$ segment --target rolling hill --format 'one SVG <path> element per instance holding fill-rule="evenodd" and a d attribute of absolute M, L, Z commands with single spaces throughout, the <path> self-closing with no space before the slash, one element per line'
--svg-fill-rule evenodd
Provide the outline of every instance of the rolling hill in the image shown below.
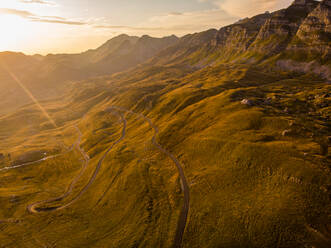
<path fill-rule="evenodd" d="M 211 247 L 314 247 L 319 248 L 330 247 L 331 237 L 330 112 L 330 65 L 331 1 L 296 0 L 286 9 L 259 15 L 222 28 L 184 36 L 159 39 L 144 36 L 139 38 L 122 35 L 111 40 L 100 48 L 76 55 L 50 55 L 42 58 L 13 53 L 3 59 L 12 69 L 17 65 L 17 72 L 33 73 L 34 62 L 42 72 L 50 67 L 49 75 L 57 76 L 58 85 L 66 85 L 65 80 L 70 81 L 70 88 L 66 86 L 61 96 L 47 97 L 41 102 L 56 125 L 52 124 L 34 104 L 27 104 L 0 116 L 0 204 L 0 247 Z"/>

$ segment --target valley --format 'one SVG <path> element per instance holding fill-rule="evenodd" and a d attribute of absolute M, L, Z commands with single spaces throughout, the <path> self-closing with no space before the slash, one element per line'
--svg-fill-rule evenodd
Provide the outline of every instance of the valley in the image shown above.
<path fill-rule="evenodd" d="M 191 34 L 178 38 L 174 36 L 158 38 L 121 35 L 112 39 L 97 49 L 78 54 L 49 55 L 42 58 L 20 54 L 0 53 L 0 88 L 3 95 L 0 99 L 0 248 L 32 247 L 181 247 L 185 248 L 216 247 L 330 247 L 331 237 L 330 115 L 331 111 L 330 59 L 331 1 L 296 0 L 288 8 L 248 18 L 220 29 Z M 8 68 L 38 101 L 47 115 L 29 98 L 1 66 L 4 62 Z"/>

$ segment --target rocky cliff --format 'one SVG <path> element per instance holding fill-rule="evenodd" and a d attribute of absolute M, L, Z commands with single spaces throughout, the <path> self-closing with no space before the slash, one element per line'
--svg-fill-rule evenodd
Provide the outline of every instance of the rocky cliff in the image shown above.
<path fill-rule="evenodd" d="M 315 57 L 319 57 L 322 62 L 330 61 L 331 57 L 331 0 L 325 0 L 320 3 L 305 19 L 301 25 L 296 35 L 298 41 L 298 45 L 292 45 L 290 48 L 299 50 L 297 52 L 303 53 L 307 56 L 311 55 Z"/>
<path fill-rule="evenodd" d="M 27 86 L 37 93 L 41 87 L 45 90 L 41 95 L 46 95 L 54 91 L 54 95 L 58 95 L 58 88 L 62 91 L 62 85 L 69 80 L 81 80 L 96 76 L 107 75 L 126 70 L 143 63 L 152 66 L 158 65 L 167 66 L 177 66 L 182 69 L 195 70 L 208 66 L 224 63 L 248 63 L 266 66 L 272 69 L 291 70 L 308 73 L 312 72 L 330 80 L 331 76 L 330 63 L 331 59 L 331 0 L 316 1 L 312 0 L 296 0 L 287 8 L 271 13 L 267 12 L 250 18 L 246 18 L 235 23 L 217 30 L 213 29 L 198 33 L 186 35 L 180 39 L 174 36 L 162 38 L 153 38 L 148 36 L 138 37 L 131 37 L 127 35 L 121 35 L 110 40 L 100 47 L 80 54 L 69 54 L 51 55 L 44 57 L 29 57 L 22 54 L 3 54 L 0 58 L 0 62 L 5 61 L 8 65 Z M 9 80 L 7 73 L 0 70 L 0 77 L 2 86 Z M 16 93 L 21 91 L 8 89 L 5 94 L 8 95 L 8 91 Z M 9 78 L 10 85 L 14 84 Z"/>
<path fill-rule="evenodd" d="M 331 8 L 330 0 L 325 0 L 321 2 L 312 0 L 296 0 L 287 8 L 271 13 L 267 12 L 251 18 L 246 18 L 228 26 L 224 27 L 219 30 L 211 30 L 204 32 L 185 36 L 177 43 L 174 46 L 162 51 L 158 57 L 153 59 L 153 63 L 172 64 L 184 64 L 189 65 L 194 68 L 198 68 L 224 62 L 257 63 L 262 63 L 278 61 L 290 60 L 293 62 L 314 64 L 314 71 L 318 71 L 318 66 L 330 63 L 330 43 L 331 39 L 330 14 Z"/>
<path fill-rule="evenodd" d="M 292 56 L 288 52 L 298 48 L 307 50 L 314 50 L 314 57 L 305 56 L 305 62 L 310 59 L 314 59 L 318 56 L 322 56 L 324 60 L 328 60 L 330 53 L 330 0 L 319 2 L 312 0 L 295 0 L 288 8 L 277 11 L 270 14 L 268 13 L 254 17 L 224 28 L 220 29 L 217 36 L 217 41 L 218 49 L 222 50 L 222 53 L 233 54 L 237 53 L 238 56 L 245 57 L 250 57 L 255 55 L 257 59 L 262 58 L 264 59 L 271 56 L 285 53 L 289 56 Z M 297 53 L 294 57 L 299 57 Z"/>

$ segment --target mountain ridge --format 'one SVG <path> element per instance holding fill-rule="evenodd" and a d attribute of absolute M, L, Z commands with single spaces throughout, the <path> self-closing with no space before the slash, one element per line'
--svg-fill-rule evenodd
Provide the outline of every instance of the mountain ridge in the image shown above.
<path fill-rule="evenodd" d="M 90 51 L 83 61 L 80 56 L 49 56 L 52 61 L 33 73 L 43 78 L 54 74 L 55 80 L 48 82 L 41 80 L 39 89 L 25 79 L 14 66 L 19 62 L 21 68 L 29 69 L 29 63 L 39 63 L 40 57 L 24 58 L 18 55 L 10 62 L 23 83 L 29 86 L 33 94 L 52 91 L 56 87 L 63 87 L 50 98 L 40 101 L 48 115 L 43 114 L 36 104 L 28 104 L 0 116 L 0 229 L 0 245 L 7 248 L 28 247 L 107 247 L 162 248 L 267 247 L 304 247 L 331 248 L 331 158 L 330 154 L 331 84 L 326 82 L 330 66 L 328 33 L 329 29 L 329 1 L 321 2 L 298 0 L 287 9 L 255 16 L 225 27 L 187 35 L 179 39 L 170 38 L 172 45 L 161 49 L 168 40 L 156 41 L 147 36 L 141 37 L 142 44 L 137 44 L 139 38 L 122 37 L 110 47 L 111 41 L 98 52 Z M 140 55 L 146 50 L 141 63 L 135 58 L 127 63 L 139 63 L 126 70 L 90 78 L 89 72 L 82 69 L 90 60 L 108 62 Z M 0 104 L 8 99 L 17 103 L 22 97 L 16 99 L 13 91 L 0 96 Z M 82 77 L 81 81 L 68 82 L 70 76 Z M 6 76 L 6 71 L 0 70 L 0 76 Z"/>
<path fill-rule="evenodd" d="M 137 66 L 148 67 L 153 65 L 184 66 L 195 70 L 223 63 L 245 63 L 259 65 L 264 65 L 275 70 L 292 70 L 305 73 L 310 72 L 330 80 L 331 71 L 327 68 L 330 63 L 330 43 L 331 27 L 330 0 L 320 2 L 312 0 L 296 0 L 289 7 L 271 13 L 267 12 L 250 18 L 246 18 L 233 24 L 218 29 L 212 29 L 198 33 L 186 35 L 180 38 L 173 36 L 158 38 L 153 38 L 147 35 L 139 37 L 123 34 L 109 40 L 98 48 L 78 54 L 50 54 L 44 57 L 36 56 L 30 56 L 24 57 L 22 53 L 17 54 L 13 53 L 12 56 L 21 57 L 22 63 L 18 60 L 19 67 L 13 66 L 13 63 L 9 66 L 18 77 L 39 97 L 57 95 L 67 88 L 67 84 L 71 81 L 78 81 L 90 78 L 107 75 L 133 69 Z M 0 53 L 0 61 L 6 61 L 5 55 Z M 26 103 L 27 98 L 19 100 Z M 30 63 L 24 63 L 24 59 L 30 61 Z M 12 53 L 7 53 L 7 58 Z"/>

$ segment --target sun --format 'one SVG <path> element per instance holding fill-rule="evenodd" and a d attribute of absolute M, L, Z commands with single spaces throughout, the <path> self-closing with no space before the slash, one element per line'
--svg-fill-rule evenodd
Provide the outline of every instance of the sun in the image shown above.
<path fill-rule="evenodd" d="M 0 45 L 0 51 L 8 50 L 16 48 L 20 44 L 22 44 L 22 41 L 31 35 L 32 30 L 31 29 L 31 25 L 28 21 L 21 18 L 17 16 L 7 15 L 0 15 L 0 28 L 1 32 Z"/>
<path fill-rule="evenodd" d="M 45 32 L 48 28 L 23 16 L 20 16 L 20 12 L 37 13 L 41 11 L 41 7 L 35 6 L 27 6 L 19 1 L 13 0 L 0 0 L 0 51 L 20 51 L 32 46 L 41 39 L 41 31 Z"/>

